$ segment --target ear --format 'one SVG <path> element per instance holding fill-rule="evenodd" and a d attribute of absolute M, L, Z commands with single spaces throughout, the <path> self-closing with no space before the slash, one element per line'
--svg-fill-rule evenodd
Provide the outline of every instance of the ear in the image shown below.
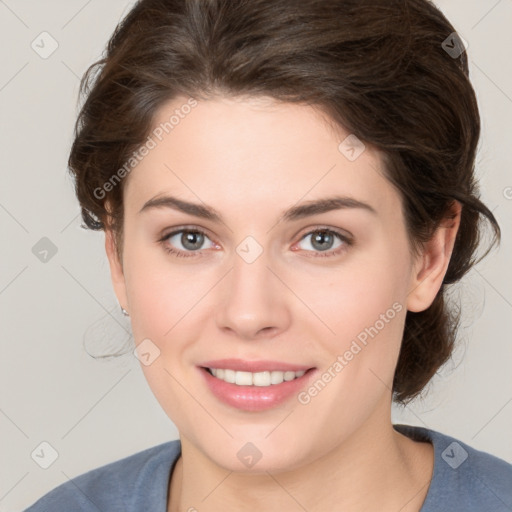
<path fill-rule="evenodd" d="M 108 228 L 105 228 L 105 249 L 109 261 L 112 283 L 118 301 L 121 306 L 129 311 L 126 290 L 124 274 L 122 263 L 119 258 L 116 241 L 112 229 Z"/>
<path fill-rule="evenodd" d="M 449 214 L 441 223 L 429 241 L 425 244 L 422 252 L 418 257 L 413 267 L 410 290 L 407 300 L 407 310 L 414 312 L 424 311 L 432 304 L 441 286 L 449 264 L 460 222 L 462 206 L 458 201 L 454 201 Z"/>

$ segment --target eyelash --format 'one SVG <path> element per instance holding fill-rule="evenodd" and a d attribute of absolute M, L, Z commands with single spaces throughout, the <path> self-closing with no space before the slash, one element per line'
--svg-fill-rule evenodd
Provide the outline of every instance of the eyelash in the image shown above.
<path fill-rule="evenodd" d="M 326 251 L 305 251 L 308 252 L 314 252 L 316 256 L 307 256 L 310 257 L 332 257 L 338 255 L 354 244 L 353 243 L 352 239 L 338 231 L 334 229 L 321 226 L 317 226 L 306 233 L 300 238 L 299 242 L 308 236 L 318 232 L 333 234 L 338 237 L 339 240 L 343 242 L 343 245 L 334 250 Z M 178 251 L 165 243 L 173 236 L 180 233 L 186 232 L 204 235 L 209 238 L 206 232 L 198 228 L 187 227 L 183 227 L 166 234 L 162 237 L 158 241 L 163 247 L 166 252 L 177 257 L 198 257 L 202 256 L 202 251 L 190 251 L 186 252 L 179 250 Z"/>

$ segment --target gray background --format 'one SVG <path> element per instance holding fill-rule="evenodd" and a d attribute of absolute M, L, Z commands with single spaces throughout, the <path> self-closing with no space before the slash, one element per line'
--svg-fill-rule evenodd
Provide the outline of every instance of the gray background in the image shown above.
<path fill-rule="evenodd" d="M 178 437 L 177 431 L 152 395 L 133 354 L 110 360 L 95 360 L 85 353 L 84 344 L 94 354 L 103 344 L 114 349 L 128 340 L 129 325 L 121 315 L 111 287 L 102 234 L 81 229 L 78 207 L 66 166 L 76 112 L 79 77 L 100 55 L 115 26 L 133 3 L 125 0 L 70 0 L 66 1 L 0 0 L 0 109 L 1 171 L 0 206 L 1 253 L 0 282 L 1 345 L 0 373 L 0 512 L 20 510 L 50 489 L 79 474 L 145 448 Z M 512 193 L 511 155 L 512 83 L 509 50 L 512 46 L 512 0 L 437 0 L 437 4 L 469 45 L 470 69 L 482 113 L 483 131 L 478 158 L 482 197 L 496 215 L 503 229 L 503 245 L 470 273 L 457 290 L 466 310 L 455 356 L 432 381 L 429 396 L 403 409 L 393 408 L 393 421 L 434 428 L 512 463 L 512 381 L 511 376 L 512 278 L 510 273 Z M 47 31 L 58 44 L 57 50 L 45 60 L 30 46 L 34 40 L 42 47 L 41 32 Z M 58 251 L 41 262 L 46 241 L 39 241 L 46 236 Z M 59 455 L 46 470 L 39 465 L 51 462 L 51 449 L 39 444 L 46 440 Z M 45 40 L 44 49 L 50 49 L 50 39 Z"/>

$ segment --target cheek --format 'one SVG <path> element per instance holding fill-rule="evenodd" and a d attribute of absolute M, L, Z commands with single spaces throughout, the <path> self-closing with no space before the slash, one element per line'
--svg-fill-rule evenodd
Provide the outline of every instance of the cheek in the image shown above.
<path fill-rule="evenodd" d="M 324 287 L 320 286 L 322 279 L 315 288 L 301 288 L 308 302 L 329 329 L 317 322 L 317 340 L 322 340 L 322 345 L 329 357 L 325 364 L 327 369 L 341 355 L 343 368 L 337 383 L 344 382 L 347 388 L 357 383 L 358 388 L 391 385 L 400 348 L 406 312 L 405 306 L 408 287 L 407 271 L 409 263 L 408 247 L 395 239 L 394 244 L 379 243 L 371 250 L 359 254 L 337 270 L 333 271 Z"/>
<path fill-rule="evenodd" d="M 297 295 L 303 296 L 313 313 L 322 320 L 325 325 L 325 335 L 330 333 L 344 344 L 376 323 L 378 328 L 382 328 L 382 321 L 386 322 L 386 331 L 392 323 L 399 309 L 405 309 L 404 303 L 407 291 L 407 281 L 402 270 L 404 264 L 395 265 L 392 257 L 387 259 L 383 253 L 379 258 L 363 258 L 351 264 L 333 271 L 329 276 L 319 277 L 315 280 L 315 286 L 296 285 Z M 323 326 L 318 321 L 319 329 Z"/>
<path fill-rule="evenodd" d="M 131 307 L 133 311 L 132 319 L 132 326 L 136 340 L 141 337 L 148 337 L 153 339 L 156 344 L 163 345 L 166 340 L 172 339 L 175 332 L 180 330 L 181 326 L 186 323 L 187 315 L 194 315 L 194 306 L 203 293 L 205 286 L 192 279 L 184 279 L 183 274 L 179 275 L 173 269 L 166 272 L 158 272 L 153 268 L 146 267 L 139 270 L 133 269 L 134 273 L 132 278 L 127 280 L 127 291 Z"/>
<path fill-rule="evenodd" d="M 171 265 L 153 264 L 139 252 L 138 257 L 129 258 L 126 275 L 126 284 L 131 310 L 130 318 L 135 344 L 145 347 L 144 351 L 151 354 L 151 363 L 146 365 L 141 358 L 141 368 L 155 397 L 171 419 L 181 425 L 184 404 L 188 403 L 190 397 L 183 387 L 183 383 L 189 381 L 191 368 L 190 340 L 199 338 L 199 330 L 202 323 L 195 321 L 201 305 L 198 301 L 209 288 L 205 280 L 181 271 Z"/>
<path fill-rule="evenodd" d="M 173 262 L 164 250 L 152 251 L 139 247 L 134 247 L 130 253 L 127 247 L 125 279 L 128 298 L 131 310 L 131 321 L 135 342 L 139 343 L 148 337 L 159 349 L 162 353 L 171 353 L 175 356 L 183 356 L 187 339 L 199 338 L 199 332 L 204 323 L 201 317 L 205 315 L 204 308 L 208 301 L 208 296 L 219 277 L 205 266 L 201 269 L 196 266 Z M 177 361 L 178 357 L 172 357 L 169 361 Z"/>

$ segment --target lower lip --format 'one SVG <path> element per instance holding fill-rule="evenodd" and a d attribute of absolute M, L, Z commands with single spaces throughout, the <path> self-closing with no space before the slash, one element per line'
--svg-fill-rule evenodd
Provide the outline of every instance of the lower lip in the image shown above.
<path fill-rule="evenodd" d="M 210 390 L 218 399 L 227 404 L 238 409 L 248 411 L 261 411 L 273 408 L 281 404 L 291 397 L 297 395 L 305 385 L 315 371 L 315 369 L 310 369 L 302 376 L 291 381 L 284 381 L 283 383 L 264 387 L 262 386 L 241 386 L 226 382 L 213 376 L 204 368 L 200 367 L 199 369 L 205 379 L 206 383 Z"/>

